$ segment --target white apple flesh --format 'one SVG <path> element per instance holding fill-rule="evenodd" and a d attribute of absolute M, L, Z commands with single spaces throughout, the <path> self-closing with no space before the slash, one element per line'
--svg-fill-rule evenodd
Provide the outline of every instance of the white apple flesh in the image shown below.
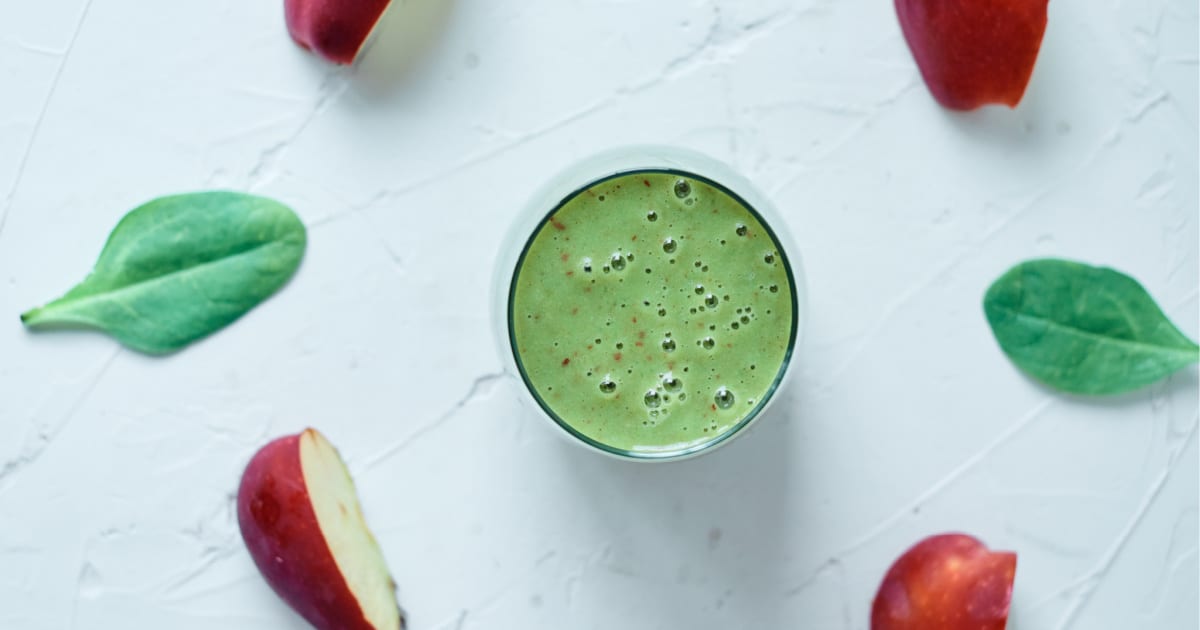
<path fill-rule="evenodd" d="M 399 630 L 405 624 L 395 597 L 395 587 L 379 547 L 366 525 L 352 480 L 336 449 L 319 433 L 311 428 L 299 434 L 280 438 L 264 446 L 252 459 L 244 472 L 238 494 L 238 518 L 243 539 L 258 569 L 277 594 L 318 630 Z"/>

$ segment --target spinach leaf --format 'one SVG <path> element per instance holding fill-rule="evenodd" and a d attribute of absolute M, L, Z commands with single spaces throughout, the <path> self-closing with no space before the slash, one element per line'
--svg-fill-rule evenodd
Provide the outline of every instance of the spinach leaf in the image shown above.
<path fill-rule="evenodd" d="M 1046 259 L 1023 262 L 1002 275 L 988 290 L 982 306 L 1000 347 L 1022 370 L 1051 387 L 1068 392 L 1084 394 L 1113 394 L 1134 390 L 1158 380 L 1200 359 L 1200 348 L 1177 329 L 1138 282 L 1117 271 L 1064 260 Z"/>
<path fill-rule="evenodd" d="M 24 313 L 20 318 L 30 328 L 92 328 L 105 331 L 129 347 L 152 355 L 173 352 L 231 323 L 282 287 L 298 268 L 306 246 L 306 230 L 297 216 L 287 207 L 270 199 L 232 192 L 201 192 L 160 198 L 140 206 L 126 215 L 112 232 L 91 274 L 65 295 L 47 305 Z"/>

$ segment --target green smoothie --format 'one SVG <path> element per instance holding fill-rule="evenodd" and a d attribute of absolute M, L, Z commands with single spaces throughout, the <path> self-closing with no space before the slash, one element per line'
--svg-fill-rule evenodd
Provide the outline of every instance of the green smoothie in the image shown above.
<path fill-rule="evenodd" d="M 547 414 L 575 435 L 609 452 L 638 456 L 684 452 L 728 437 L 754 416 L 781 379 L 796 337 L 796 297 L 790 268 L 774 235 L 751 208 L 721 185 L 691 173 L 657 170 L 626 172 L 593 183 L 569 196 L 550 212 L 530 237 L 516 266 L 508 304 L 509 331 L 521 376 Z"/>

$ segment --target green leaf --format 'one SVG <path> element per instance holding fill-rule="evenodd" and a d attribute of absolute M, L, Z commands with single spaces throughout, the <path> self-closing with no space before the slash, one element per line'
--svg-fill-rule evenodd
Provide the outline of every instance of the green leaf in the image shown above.
<path fill-rule="evenodd" d="M 159 198 L 137 208 L 125 216 L 111 234 L 91 274 L 61 298 L 20 316 L 29 328 L 92 328 L 105 331 L 127 346 L 152 355 L 173 352 L 228 325 L 282 287 L 295 272 L 306 248 L 306 233 L 303 224 L 289 208 L 273 200 L 234 192 L 204 192 Z"/>
<path fill-rule="evenodd" d="M 984 299 L 984 312 L 1003 351 L 1025 372 L 1053 388 L 1078 394 L 1115 394 L 1140 388 L 1200 360 L 1200 349 L 1169 321 L 1155 302 L 1137 281 L 1115 270 L 1062 260 L 1046 259 L 1023 262 L 1002 275 L 988 290 Z"/>

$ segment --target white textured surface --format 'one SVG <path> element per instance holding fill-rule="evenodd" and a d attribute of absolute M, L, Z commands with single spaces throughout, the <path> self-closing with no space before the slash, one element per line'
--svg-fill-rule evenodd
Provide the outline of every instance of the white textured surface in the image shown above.
<path fill-rule="evenodd" d="M 1011 629 L 1196 629 L 1198 578 L 1197 376 L 1194 368 L 1136 395 L 1096 403 L 1053 395 L 1020 376 L 995 347 L 980 310 L 981 293 L 1007 266 L 1031 256 L 1058 255 L 1116 266 L 1138 277 L 1191 337 L 1198 331 L 1197 5 L 1191 0 L 1054 0 L 1039 64 L 1022 107 L 955 116 L 937 108 L 920 82 L 888 1 L 417 0 L 390 18 L 374 47 L 355 70 L 331 69 L 291 45 L 276 1 L 41 0 L 0 5 L 0 339 L 0 628 L 301 628 L 303 623 L 273 596 L 242 549 L 230 502 L 243 464 L 266 439 L 313 425 L 327 433 L 349 461 L 415 629 L 596 628 L 864 628 L 879 577 L 899 552 L 926 534 L 962 529 L 1020 554 Z M 637 142 L 679 144 L 728 161 L 774 197 L 804 255 L 813 304 L 801 370 L 773 413 L 735 445 L 698 460 L 653 468 L 608 461 L 570 445 L 519 406 L 511 383 L 496 374 L 487 293 L 498 236 L 549 171 L 608 146 Z M 166 360 L 144 358 L 93 334 L 29 335 L 16 314 L 60 294 L 86 274 L 108 232 L 128 209 L 157 195 L 207 187 L 250 189 L 291 203 L 311 227 L 309 256 L 291 286 L 227 330 Z"/>

